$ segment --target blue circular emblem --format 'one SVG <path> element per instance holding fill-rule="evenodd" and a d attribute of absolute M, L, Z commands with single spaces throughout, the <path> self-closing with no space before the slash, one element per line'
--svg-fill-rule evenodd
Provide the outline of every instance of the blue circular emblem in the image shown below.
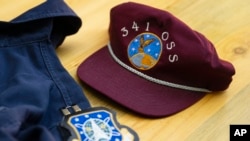
<path fill-rule="evenodd" d="M 142 70 L 146 70 L 150 69 L 157 64 L 161 55 L 162 49 L 162 44 L 160 39 L 157 35 L 150 33 L 142 33 L 134 38 L 130 43 L 128 47 L 128 56 L 131 63 L 131 64 L 137 68 Z"/>

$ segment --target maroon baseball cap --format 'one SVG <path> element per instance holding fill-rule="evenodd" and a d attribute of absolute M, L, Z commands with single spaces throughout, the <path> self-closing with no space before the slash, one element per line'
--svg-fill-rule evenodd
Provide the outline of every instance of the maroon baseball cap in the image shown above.
<path fill-rule="evenodd" d="M 168 116 L 178 112 L 190 106 L 202 98 L 206 93 L 214 91 L 222 91 L 227 89 L 232 80 L 232 77 L 235 73 L 235 69 L 231 63 L 221 60 L 218 56 L 212 43 L 201 34 L 193 30 L 184 23 L 168 12 L 144 5 L 136 3 L 128 2 L 119 5 L 111 9 L 110 16 L 110 23 L 109 32 L 110 42 L 105 46 L 85 60 L 79 67 L 77 71 L 78 76 L 82 81 L 118 103 L 138 113 L 152 117 L 159 117 Z"/>

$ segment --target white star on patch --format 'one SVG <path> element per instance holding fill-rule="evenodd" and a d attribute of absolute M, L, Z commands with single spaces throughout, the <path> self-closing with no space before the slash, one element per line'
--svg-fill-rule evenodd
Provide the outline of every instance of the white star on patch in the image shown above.
<path fill-rule="evenodd" d="M 73 119 L 77 122 L 79 121 L 79 118 L 77 118 Z"/>
<path fill-rule="evenodd" d="M 97 116 L 98 118 L 102 118 L 102 115 L 98 114 Z"/>

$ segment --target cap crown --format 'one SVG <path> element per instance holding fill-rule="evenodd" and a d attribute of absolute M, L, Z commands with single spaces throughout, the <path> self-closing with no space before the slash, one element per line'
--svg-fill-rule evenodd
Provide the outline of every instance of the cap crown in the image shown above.
<path fill-rule="evenodd" d="M 193 30 L 181 21 L 168 12 L 143 5 L 130 2 L 117 6 L 111 10 L 109 31 L 111 48 L 115 56 L 122 62 L 131 68 L 135 69 L 139 72 L 153 78 L 176 84 L 207 89 L 213 91 L 217 91 L 226 89 L 232 80 L 232 76 L 235 72 L 234 67 L 228 62 L 219 59 L 213 44 L 201 34 Z"/>

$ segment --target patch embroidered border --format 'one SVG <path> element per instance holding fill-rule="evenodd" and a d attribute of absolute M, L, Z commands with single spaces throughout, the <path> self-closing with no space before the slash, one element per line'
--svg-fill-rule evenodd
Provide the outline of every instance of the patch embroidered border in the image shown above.
<path fill-rule="evenodd" d="M 67 141 L 120 141 L 139 141 L 139 137 L 138 136 L 133 130 L 128 127 L 120 125 L 117 121 L 115 116 L 116 116 L 114 112 L 106 108 L 102 107 L 97 107 L 86 110 L 77 112 L 72 114 L 66 115 L 61 125 L 61 126 L 65 128 L 69 131 L 71 135 L 68 139 Z"/>
<path fill-rule="evenodd" d="M 141 70 L 146 70 L 150 69 L 154 66 L 156 65 L 160 58 L 162 51 L 162 43 L 159 37 L 156 35 L 152 33 L 148 32 L 137 35 L 133 40 L 132 40 L 128 46 L 128 56 L 130 61 L 133 66 Z"/>

